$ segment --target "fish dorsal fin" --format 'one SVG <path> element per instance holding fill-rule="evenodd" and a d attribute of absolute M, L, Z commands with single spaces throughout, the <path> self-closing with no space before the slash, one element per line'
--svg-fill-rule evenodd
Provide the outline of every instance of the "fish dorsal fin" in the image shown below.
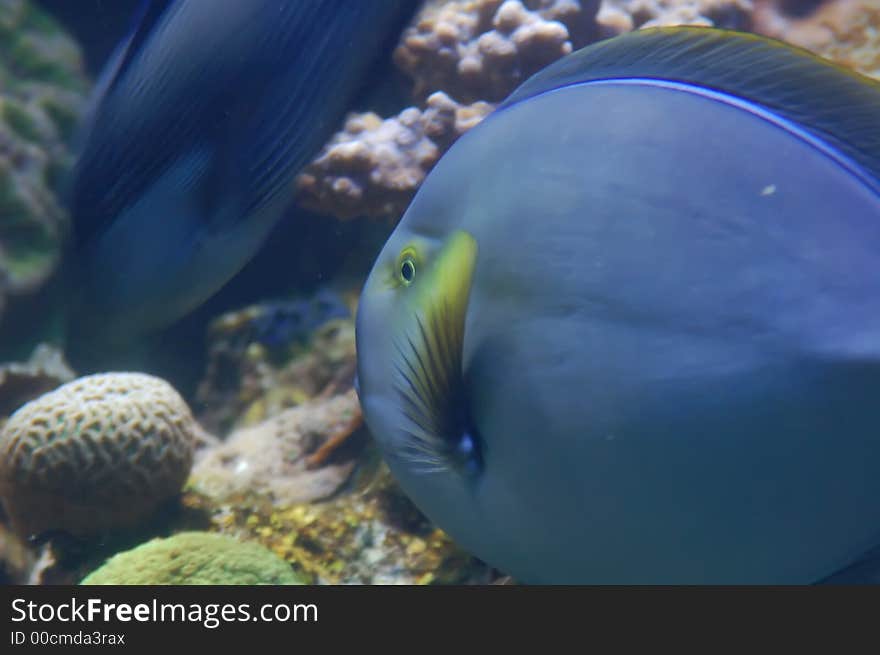
<path fill-rule="evenodd" d="M 654 79 L 680 83 L 710 90 L 740 99 L 763 108 L 824 141 L 864 168 L 876 180 L 880 180 L 880 83 L 787 44 L 756 35 L 702 27 L 677 27 L 639 30 L 586 47 L 552 64 L 523 83 L 500 107 L 507 107 L 552 90 L 571 85 L 618 79 Z"/>

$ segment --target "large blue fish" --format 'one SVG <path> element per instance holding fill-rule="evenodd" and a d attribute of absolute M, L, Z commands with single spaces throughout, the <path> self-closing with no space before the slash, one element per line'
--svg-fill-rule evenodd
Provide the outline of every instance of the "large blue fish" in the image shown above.
<path fill-rule="evenodd" d="M 75 262 L 78 287 L 72 325 L 101 343 L 131 337 L 172 323 L 212 295 L 251 258 L 290 200 L 292 177 L 314 155 L 339 124 L 375 59 L 418 6 L 416 0 L 351 1 L 345 0 L 176 0 L 147 4 L 129 37 L 120 45 L 100 78 L 82 135 L 70 196 L 76 243 Z"/>
<path fill-rule="evenodd" d="M 525 583 L 801 583 L 871 577 L 880 540 L 880 85 L 797 50 L 753 36 L 694 27 L 637 32 L 593 45 L 555 63 L 525 83 L 499 109 L 453 145 L 427 178 L 374 265 L 358 307 L 358 373 L 365 418 L 403 487 L 428 516 L 474 554 Z"/>

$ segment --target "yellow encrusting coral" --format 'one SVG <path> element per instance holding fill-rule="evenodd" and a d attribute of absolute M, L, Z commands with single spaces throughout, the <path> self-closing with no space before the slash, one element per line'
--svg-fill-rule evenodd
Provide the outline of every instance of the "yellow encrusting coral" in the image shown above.
<path fill-rule="evenodd" d="M 244 494 L 217 506 L 209 497 L 190 491 L 183 500 L 188 506 L 212 512 L 213 530 L 258 541 L 288 562 L 312 584 L 428 584 L 485 583 L 493 578 L 489 568 L 463 551 L 446 535 L 427 521 L 401 492 L 384 466 L 370 476 L 370 483 L 359 489 L 342 494 L 328 501 L 281 506 L 273 504 L 268 498 Z"/>

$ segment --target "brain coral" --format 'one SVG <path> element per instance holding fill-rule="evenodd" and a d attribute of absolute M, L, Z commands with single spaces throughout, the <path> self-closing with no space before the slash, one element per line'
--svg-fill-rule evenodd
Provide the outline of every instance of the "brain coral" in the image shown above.
<path fill-rule="evenodd" d="M 54 192 L 55 183 L 72 160 L 66 143 L 83 107 L 87 84 L 78 47 L 48 16 L 27 0 L 0 0 L 0 307 L 3 294 L 28 294 L 40 287 L 54 270 L 61 256 L 62 243 L 67 227 L 67 216 Z"/>
<path fill-rule="evenodd" d="M 289 564 L 259 544 L 239 541 L 231 537 L 204 532 L 184 532 L 165 539 L 154 539 L 131 550 L 115 555 L 101 567 L 82 580 L 83 585 L 119 584 L 124 585 L 290 585 L 301 583 Z"/>
<path fill-rule="evenodd" d="M 153 511 L 159 503 L 179 492 L 191 468 L 196 424 L 187 405 L 172 387 L 156 377 L 133 373 L 107 373 L 79 378 L 24 405 L 10 417 L 0 434 L 0 495 L 13 528 L 25 537 L 59 529 L 78 536 L 133 525 Z"/>

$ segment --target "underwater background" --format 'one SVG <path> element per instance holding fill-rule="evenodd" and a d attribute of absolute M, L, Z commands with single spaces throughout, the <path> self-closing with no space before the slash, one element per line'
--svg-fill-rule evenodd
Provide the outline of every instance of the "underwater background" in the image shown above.
<path fill-rule="evenodd" d="M 526 78 L 574 50 L 623 32 L 659 25 L 705 25 L 750 31 L 781 39 L 880 79 L 880 1 L 865 0 L 427 0 L 366 77 L 345 118 L 313 160 L 287 181 L 285 212 L 254 257 L 220 291 L 171 326 L 122 346 L 103 346 L 99 333 L 85 345 L 70 337 L 85 316 L 68 313 L 66 279 L 74 256 L 70 211 L 62 188 L 75 162 L 74 138 L 101 70 L 129 28 L 141 0 L 0 0 L 0 431 L 27 431 L 31 451 L 1 456 L 0 583 L 214 583 L 425 584 L 510 582 L 505 576 L 465 553 L 423 516 L 394 483 L 364 428 L 355 390 L 354 314 L 357 296 L 375 258 L 427 173 L 458 137 L 477 124 Z M 215 576 L 206 561 L 223 562 Z"/>

